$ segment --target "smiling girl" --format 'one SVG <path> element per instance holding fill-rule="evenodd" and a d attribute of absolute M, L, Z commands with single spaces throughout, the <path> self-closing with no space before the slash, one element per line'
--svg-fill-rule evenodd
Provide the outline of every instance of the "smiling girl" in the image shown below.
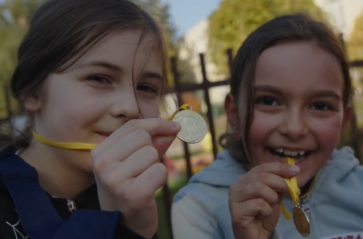
<path fill-rule="evenodd" d="M 165 47 L 160 30 L 152 18 L 132 2 L 124 0 L 49 0 L 36 12 L 31 21 L 29 30 L 20 46 L 18 54 L 19 61 L 11 80 L 11 91 L 29 114 L 33 138 L 30 129 L 24 133 L 28 138 L 1 140 L 0 171 L 0 238 L 6 239 L 23 237 L 35 239 L 66 238 L 152 238 L 155 234 L 158 223 L 156 203 L 154 197 L 154 192 L 166 182 L 167 170 L 159 161 L 176 136 L 180 128 L 180 124 L 159 119 L 159 104 L 166 81 L 165 56 Z"/>
<path fill-rule="evenodd" d="M 175 196 L 172 212 L 174 234 L 176 239 L 187 238 L 215 238 L 258 239 L 277 238 L 294 239 L 303 238 L 296 229 L 292 220 L 288 221 L 281 215 L 280 207 L 281 202 L 291 214 L 294 207 L 284 178 L 296 177 L 300 193 L 299 204 L 310 219 L 310 239 L 333 238 L 341 234 L 342 238 L 353 235 L 362 237 L 363 225 L 363 170 L 350 148 L 335 149 L 344 126 L 348 120 L 350 112 L 351 85 L 348 65 L 338 40 L 327 26 L 302 14 L 278 17 L 262 25 L 249 36 L 242 45 L 234 61 L 231 82 L 231 93 L 226 97 L 225 108 L 232 133 L 225 136 L 224 144 L 227 149 L 221 152 L 213 164 L 194 176 L 186 187 Z M 285 157 L 294 158 L 295 165 L 283 164 Z"/>

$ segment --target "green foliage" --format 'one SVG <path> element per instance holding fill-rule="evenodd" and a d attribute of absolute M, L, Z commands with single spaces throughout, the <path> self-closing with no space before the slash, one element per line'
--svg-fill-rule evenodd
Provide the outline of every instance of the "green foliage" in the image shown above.
<path fill-rule="evenodd" d="M 16 55 L 19 44 L 27 29 L 29 20 L 34 12 L 43 1 L 35 0 L 6 0 L 0 4 L 0 71 L 0 83 L 4 83 L 8 81 L 15 66 L 17 61 Z"/>
<path fill-rule="evenodd" d="M 347 43 L 347 48 L 348 56 L 351 61 L 358 60 L 363 60 L 363 10 L 362 12 L 355 21 L 355 23 L 352 31 Z M 359 78 L 358 80 L 360 84 L 363 84 L 363 67 L 361 67 L 356 69 L 358 74 L 359 74 Z"/>
<path fill-rule="evenodd" d="M 352 32 L 349 38 L 347 45 L 349 57 L 352 60 L 362 60 L 363 58 L 363 10 L 362 12 L 355 21 L 354 27 Z"/>
<path fill-rule="evenodd" d="M 1 86 L 0 95 L 0 119 L 6 115 L 3 85 L 9 81 L 17 62 L 17 50 L 20 43 L 27 30 L 29 21 L 34 11 L 46 0 L 5 0 L 0 3 L 0 88 Z M 16 102 L 13 99 L 12 104 L 16 106 Z"/>
<path fill-rule="evenodd" d="M 260 25 L 273 18 L 280 15 L 299 12 L 308 12 L 313 16 L 320 20 L 324 19 L 324 13 L 314 4 L 313 0 L 222 0 L 218 9 L 213 12 L 208 19 L 209 23 L 208 31 L 209 43 L 209 50 L 212 60 L 217 66 L 220 72 L 221 73 L 228 74 L 227 60 L 225 54 L 226 49 L 232 48 L 235 53 L 245 38 Z"/>

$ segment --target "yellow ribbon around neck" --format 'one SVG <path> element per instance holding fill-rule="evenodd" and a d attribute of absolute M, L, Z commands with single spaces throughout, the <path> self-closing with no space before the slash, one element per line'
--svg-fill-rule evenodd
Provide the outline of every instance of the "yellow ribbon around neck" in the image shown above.
<path fill-rule="evenodd" d="M 33 131 L 31 131 L 34 138 L 35 139 L 39 142 L 48 145 L 53 146 L 59 148 L 69 149 L 80 150 L 89 150 L 93 149 L 96 145 L 96 144 L 87 143 L 75 142 L 61 142 L 49 140 L 45 138 L 44 138 L 37 134 L 32 130 Z M 180 111 L 185 110 L 191 110 L 192 108 L 191 106 L 187 104 L 183 104 L 182 106 L 177 109 L 169 119 L 170 120 L 172 120 L 176 114 Z"/>
<path fill-rule="evenodd" d="M 83 150 L 89 150 L 93 149 L 96 145 L 96 144 L 87 143 L 75 142 L 61 142 L 49 140 L 44 138 L 32 131 L 32 134 L 34 138 L 35 139 L 39 142 L 44 144 L 60 148 L 68 149 Z"/>
<path fill-rule="evenodd" d="M 285 181 L 288 187 L 289 194 L 291 198 L 294 205 L 298 205 L 299 203 L 299 189 L 297 183 L 296 177 L 291 177 L 293 178 L 284 178 Z M 281 210 L 286 220 L 290 220 L 291 219 L 291 215 L 285 207 L 281 203 Z M 284 162 L 287 164 L 293 165 L 295 164 L 294 159 L 290 158 L 286 158 Z"/>

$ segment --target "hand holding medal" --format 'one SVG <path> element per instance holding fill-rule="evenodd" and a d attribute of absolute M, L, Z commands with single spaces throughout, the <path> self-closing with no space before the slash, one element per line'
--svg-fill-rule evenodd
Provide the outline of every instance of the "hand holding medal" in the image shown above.
<path fill-rule="evenodd" d="M 299 189 L 297 185 L 296 177 L 291 177 L 293 178 L 284 178 L 284 179 L 287 184 L 290 196 L 295 206 L 293 210 L 293 220 L 296 228 L 300 234 L 304 237 L 308 237 L 310 234 L 310 223 L 308 218 L 303 209 L 300 207 L 299 202 Z M 290 214 L 285 207 L 281 204 L 281 210 L 286 220 L 290 220 L 291 219 L 291 215 Z M 294 159 L 290 158 L 286 158 L 285 161 L 286 164 L 294 165 Z"/>

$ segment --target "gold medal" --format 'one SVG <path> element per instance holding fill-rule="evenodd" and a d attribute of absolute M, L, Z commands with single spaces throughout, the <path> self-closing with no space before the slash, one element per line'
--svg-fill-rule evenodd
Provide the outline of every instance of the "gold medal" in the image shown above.
<path fill-rule="evenodd" d="M 297 183 L 296 177 L 291 177 L 293 178 L 284 178 L 285 181 L 287 185 L 290 197 L 291 197 L 292 201 L 295 206 L 293 210 L 293 220 L 296 228 L 300 235 L 304 237 L 308 237 L 310 234 L 310 223 L 308 218 L 303 209 L 300 207 L 299 202 L 299 189 Z M 290 214 L 285 207 L 281 204 L 281 210 L 286 220 L 290 220 L 291 219 L 291 215 Z M 285 161 L 286 164 L 294 165 L 295 164 L 294 159 L 290 158 L 286 158 Z"/>
<path fill-rule="evenodd" d="M 293 210 L 293 220 L 296 228 L 300 235 L 304 237 L 308 237 L 310 234 L 310 223 L 308 218 L 303 209 L 298 205 L 295 206 Z"/>
<path fill-rule="evenodd" d="M 181 129 L 177 136 L 180 139 L 185 142 L 192 144 L 200 142 L 205 136 L 207 132 L 207 126 L 205 121 L 202 116 L 195 112 L 191 110 L 191 106 L 189 106 L 189 109 L 182 110 L 176 113 L 172 120 L 180 123 L 181 127 Z"/>

